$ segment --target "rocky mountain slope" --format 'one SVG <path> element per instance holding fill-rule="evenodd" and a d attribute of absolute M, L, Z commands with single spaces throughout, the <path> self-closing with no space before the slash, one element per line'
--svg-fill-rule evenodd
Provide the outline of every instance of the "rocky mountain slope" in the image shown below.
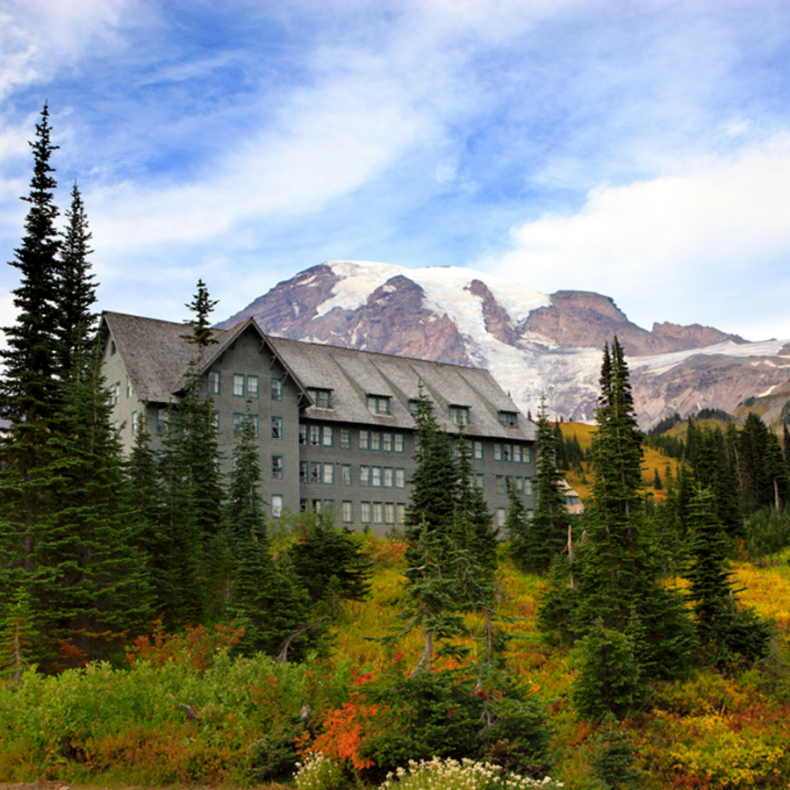
<path fill-rule="evenodd" d="M 676 411 L 683 416 L 705 407 L 732 411 L 744 400 L 781 387 L 790 377 L 790 344 L 776 340 L 757 343 L 703 325 L 654 324 L 650 332 L 631 322 L 609 297 L 590 292 L 560 291 L 549 296 L 472 270 L 453 267 L 411 269 L 380 263 L 333 261 L 312 267 L 279 284 L 219 326 L 226 329 L 251 316 L 271 335 L 466 365 L 487 367 L 525 412 L 536 411 L 541 393 L 545 393 L 551 413 L 582 421 L 593 419 L 602 345 L 616 333 L 629 358 L 636 409 L 644 429 Z"/>

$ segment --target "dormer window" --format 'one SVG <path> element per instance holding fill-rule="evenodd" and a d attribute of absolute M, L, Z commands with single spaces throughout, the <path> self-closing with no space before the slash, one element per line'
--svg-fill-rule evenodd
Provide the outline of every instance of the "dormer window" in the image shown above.
<path fill-rule="evenodd" d="M 499 422 L 503 427 L 512 428 L 518 428 L 518 416 L 517 412 L 499 411 Z"/>
<path fill-rule="evenodd" d="M 331 396 L 332 390 L 328 389 L 321 389 L 315 388 L 308 391 L 317 408 L 332 409 L 331 400 Z"/>
<path fill-rule="evenodd" d="M 460 426 L 469 424 L 469 406 L 454 405 L 449 406 L 449 413 L 451 421 Z"/>
<path fill-rule="evenodd" d="M 390 396 L 386 396 L 367 394 L 367 407 L 369 412 L 373 415 L 381 415 L 390 414 Z"/>

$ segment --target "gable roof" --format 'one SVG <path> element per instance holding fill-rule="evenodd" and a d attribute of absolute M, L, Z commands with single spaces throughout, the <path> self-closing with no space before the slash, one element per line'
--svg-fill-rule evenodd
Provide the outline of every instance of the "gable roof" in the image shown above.
<path fill-rule="evenodd" d="M 306 399 L 305 417 L 342 423 L 360 423 L 412 430 L 415 424 L 408 402 L 419 397 L 420 387 L 435 406 L 434 413 L 440 425 L 452 433 L 459 429 L 449 418 L 449 405 L 468 407 L 470 420 L 464 431 L 470 437 L 483 436 L 514 440 L 533 440 L 536 427 L 522 416 L 517 429 L 499 424 L 498 411 L 520 412 L 487 370 L 280 338 L 265 335 L 252 318 L 229 330 L 213 330 L 217 343 L 207 349 L 202 366 L 202 373 L 220 356 L 232 350 L 234 342 L 246 332 L 256 332 L 265 346 L 280 362 L 301 390 L 331 389 L 331 408 L 321 408 Z M 181 336 L 189 332 L 186 325 L 115 313 L 105 313 L 102 320 L 111 334 L 124 361 L 135 392 L 140 399 L 152 402 L 168 402 L 183 389 L 184 375 L 196 351 Z M 372 415 L 367 408 L 367 395 L 389 398 L 389 414 Z"/>

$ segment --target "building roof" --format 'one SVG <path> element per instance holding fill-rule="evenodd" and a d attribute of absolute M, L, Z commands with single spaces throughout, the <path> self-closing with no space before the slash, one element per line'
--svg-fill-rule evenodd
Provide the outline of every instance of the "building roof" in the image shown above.
<path fill-rule="evenodd" d="M 252 318 L 229 330 L 213 330 L 218 343 L 207 348 L 202 366 L 204 371 L 246 331 L 257 331 L 265 346 L 274 353 L 302 390 L 318 389 L 331 390 L 331 409 L 308 405 L 304 416 L 335 422 L 364 423 L 413 430 L 415 423 L 409 409 L 409 401 L 419 398 L 421 383 L 425 395 L 435 404 L 434 413 L 440 425 L 449 431 L 457 431 L 457 426 L 449 419 L 449 405 L 469 407 L 469 422 L 464 431 L 469 436 L 498 437 L 505 440 L 534 440 L 535 426 L 522 415 L 517 429 L 500 425 L 498 411 L 519 412 L 518 408 L 486 370 L 273 337 L 264 335 Z M 103 321 L 116 343 L 137 396 L 150 402 L 166 402 L 176 398 L 183 385 L 183 378 L 195 351 L 182 337 L 190 331 L 186 325 L 115 313 L 104 313 Z M 389 414 L 372 415 L 367 408 L 367 395 L 389 398 Z"/>

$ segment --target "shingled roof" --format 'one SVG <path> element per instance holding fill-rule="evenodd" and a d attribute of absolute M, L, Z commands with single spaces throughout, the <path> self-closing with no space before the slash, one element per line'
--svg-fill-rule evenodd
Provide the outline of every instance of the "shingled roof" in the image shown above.
<path fill-rule="evenodd" d="M 414 419 L 409 410 L 409 401 L 418 398 L 421 384 L 425 395 L 434 402 L 437 421 L 449 431 L 457 431 L 457 426 L 449 420 L 449 405 L 469 408 L 470 421 L 464 430 L 470 437 L 483 436 L 513 440 L 533 440 L 536 426 L 522 417 L 517 428 L 508 428 L 499 424 L 499 411 L 518 412 L 518 408 L 499 386 L 487 370 L 311 343 L 264 335 L 252 318 L 229 330 L 213 330 L 218 344 L 210 346 L 202 366 L 207 369 L 213 359 L 225 352 L 244 331 L 257 331 L 303 391 L 313 389 L 331 390 L 331 409 L 309 405 L 305 410 L 305 417 L 337 422 L 377 424 L 394 428 L 414 429 Z M 104 313 L 103 320 L 116 342 L 136 394 L 148 402 L 166 402 L 174 398 L 183 386 L 183 377 L 195 350 L 181 337 L 189 331 L 185 325 L 116 313 Z M 390 414 L 372 415 L 367 408 L 367 395 L 389 398 Z"/>

